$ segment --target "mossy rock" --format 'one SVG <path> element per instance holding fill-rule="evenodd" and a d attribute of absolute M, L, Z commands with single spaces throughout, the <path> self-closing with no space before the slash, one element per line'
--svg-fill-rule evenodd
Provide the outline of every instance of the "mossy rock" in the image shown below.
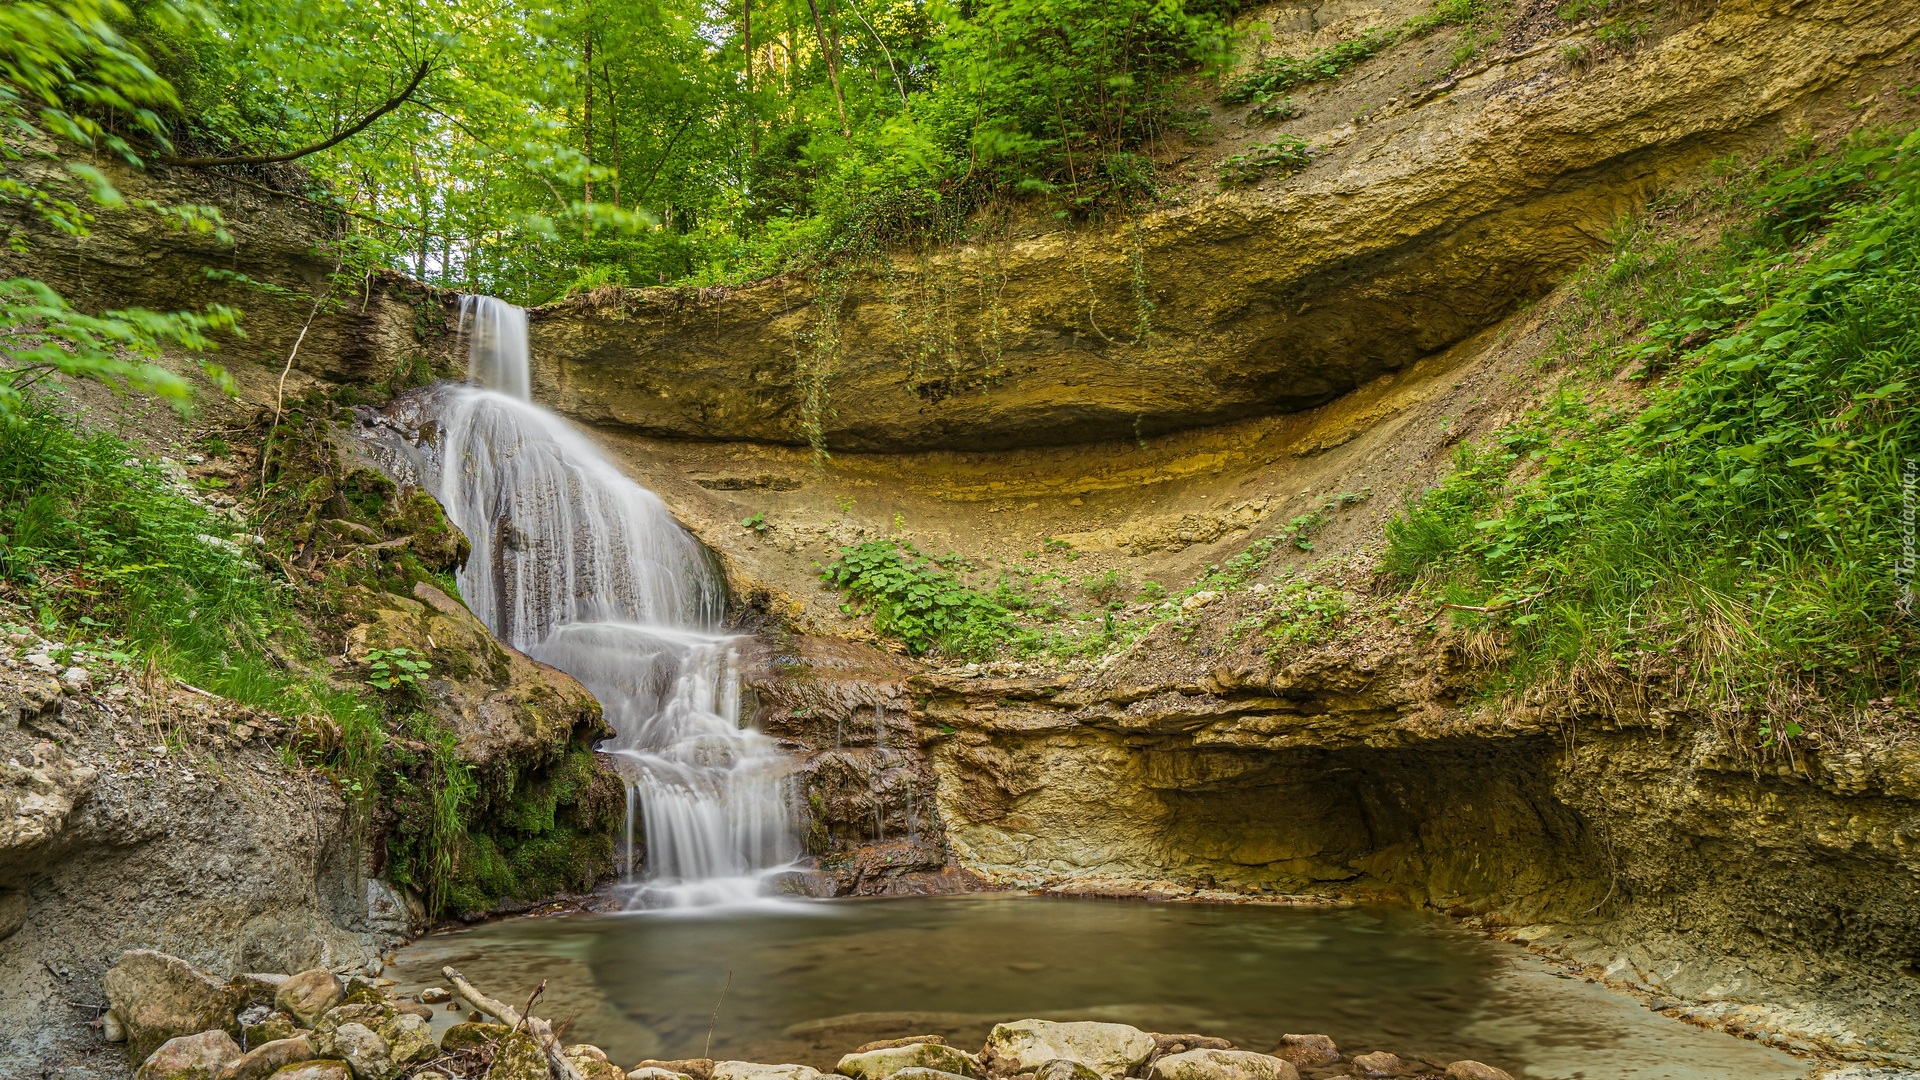
<path fill-rule="evenodd" d="M 440 1048 L 447 1053 L 495 1045 L 513 1031 L 512 1026 L 496 1023 L 468 1021 L 452 1025 L 441 1035 Z"/>

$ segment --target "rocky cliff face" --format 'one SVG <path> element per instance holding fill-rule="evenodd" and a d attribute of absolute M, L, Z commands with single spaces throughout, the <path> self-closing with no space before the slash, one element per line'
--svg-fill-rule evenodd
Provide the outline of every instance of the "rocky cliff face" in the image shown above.
<path fill-rule="evenodd" d="M 1700 174 L 1714 158 L 1800 133 L 1909 116 L 1920 26 L 1903 0 L 1731 1 L 1662 13 L 1662 32 L 1632 51 L 1593 51 L 1590 29 L 1533 38 L 1443 80 L 1429 77 L 1442 42 L 1378 59 L 1339 87 L 1306 91 L 1297 123 L 1319 152 L 1301 174 L 1226 193 L 1201 183 L 1134 225 L 1078 231 L 1017 221 L 966 250 L 896 255 L 821 301 L 819 283 L 790 278 L 734 290 L 606 293 L 533 313 L 537 397 L 583 421 L 724 560 L 744 623 L 766 631 L 752 681 L 758 722 L 801 755 L 810 810 L 807 843 L 850 891 L 900 891 L 954 880 L 949 864 L 1000 882 L 1136 894 L 1384 899 L 1431 905 L 1589 964 L 1590 971 L 1681 1015 L 1858 1057 L 1920 1056 L 1915 889 L 1920 886 L 1920 763 L 1909 741 L 1881 732 L 1784 762 L 1738 750 L 1714 724 L 1640 693 L 1567 689 L 1500 711 L 1474 696 L 1499 643 L 1422 620 L 1376 595 L 1367 552 L 1403 496 L 1432 482 L 1457 442 L 1498 426 L 1538 384 L 1560 277 L 1652 193 Z M 1131 585 L 1188 581 L 1335 499 L 1311 554 L 1283 544 L 1276 558 L 1343 597 L 1336 633 L 1279 649 L 1255 648 L 1242 625 L 1271 606 L 1252 591 L 1210 597 L 1102 664 L 929 665 L 892 653 L 818 585 L 813 566 L 841 544 L 888 535 L 1074 579 L 1110 572 Z M 231 293 L 169 290 L 211 261 L 327 287 L 281 203 L 230 191 L 237 252 L 171 237 L 97 234 L 43 274 L 110 305 L 177 306 Z M 378 382 L 420 357 L 446 371 L 447 301 L 397 282 L 367 282 L 360 306 L 322 312 L 294 370 Z M 244 384 L 271 386 L 306 313 L 258 305 L 260 332 L 232 353 Z M 1352 27 L 1290 6 L 1266 17 L 1302 27 L 1294 52 Z M 437 618 L 434 601 L 395 599 L 362 630 Z M 79 772 L 34 758 L 48 790 L 77 790 Z M 1251 135 L 1175 150 L 1204 165 Z M 814 424 L 834 457 L 819 462 L 803 447 Z M 64 815 L 58 794 L 39 798 L 30 820 Z M 1392 6 L 1346 12 L 1362 22 L 1400 18 Z M 243 961 L 171 946 L 214 967 Z M 839 342 L 820 350 L 824 312 Z"/>
<path fill-rule="evenodd" d="M 1908 5 L 1897 0 L 1726 0 L 1626 54 L 1570 63 L 1593 45 L 1590 28 L 1562 31 L 1439 78 L 1431 49 L 1411 49 L 1376 61 L 1351 84 L 1299 95 L 1302 114 L 1278 129 L 1310 139 L 1316 158 L 1298 175 L 1227 192 L 1199 183 L 1173 205 L 1121 226 L 1062 231 L 1056 223 L 1015 220 L 958 251 L 894 255 L 839 285 L 785 278 L 734 290 L 643 290 L 587 298 L 537 313 L 531 327 L 546 401 L 585 421 L 663 437 L 796 443 L 817 434 L 833 450 L 996 449 L 1116 440 L 1315 407 L 1457 344 L 1543 294 L 1652 194 L 1728 156 L 1831 121 L 1905 56 L 1917 33 Z M 1214 118 L 1230 132 L 1223 147 L 1185 146 L 1169 154 L 1206 163 L 1260 133 L 1239 110 Z M 1367 22 L 1392 22 L 1423 7 L 1388 3 L 1296 43 L 1304 50 Z M 1314 22 L 1313 9 L 1285 5 L 1269 19 Z"/>

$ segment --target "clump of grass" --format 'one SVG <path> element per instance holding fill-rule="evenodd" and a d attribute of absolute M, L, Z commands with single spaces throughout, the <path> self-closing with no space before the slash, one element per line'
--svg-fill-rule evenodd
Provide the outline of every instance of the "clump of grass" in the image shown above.
<path fill-rule="evenodd" d="M 1920 135 L 1859 140 L 1831 154 L 1781 163 L 1730 186 L 1719 200 L 1746 221 L 1714 245 L 1691 247 L 1636 229 L 1623 234 L 1613 257 L 1579 283 L 1587 334 L 1565 344 L 1574 373 L 1541 407 L 1479 444 L 1461 447 L 1449 478 L 1388 527 L 1387 567 L 1456 602 L 1487 609 L 1485 618 L 1511 631 L 1518 657 L 1511 679 L 1642 683 L 1655 676 L 1766 746 L 1797 736 L 1811 717 L 1845 713 L 1886 695 L 1913 698 L 1920 633 L 1900 605 L 1911 603 L 1905 512 L 1920 446 Z M 1648 386 L 1644 397 L 1623 397 L 1607 378 L 1619 370 L 1637 371 Z"/>
<path fill-rule="evenodd" d="M 1222 184 L 1236 185 L 1256 182 L 1269 172 L 1278 170 L 1290 173 L 1304 169 L 1312 160 L 1312 150 L 1304 138 L 1290 134 L 1281 136 L 1273 141 L 1227 157 L 1221 164 Z"/>
<path fill-rule="evenodd" d="M 1400 42 L 1426 37 L 1447 26 L 1476 26 L 1495 15 L 1495 0 L 1442 0 L 1429 13 L 1408 19 L 1397 25 L 1374 28 L 1303 57 L 1278 56 L 1262 62 L 1251 71 L 1227 85 L 1220 97 L 1229 104 L 1257 103 L 1268 109 L 1275 96 L 1298 87 L 1336 79 L 1362 62 Z"/>

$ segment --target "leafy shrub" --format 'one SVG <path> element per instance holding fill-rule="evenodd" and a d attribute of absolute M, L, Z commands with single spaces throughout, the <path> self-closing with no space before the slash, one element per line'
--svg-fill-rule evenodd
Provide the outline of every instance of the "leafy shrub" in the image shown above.
<path fill-rule="evenodd" d="M 418 689 L 431 671 L 431 663 L 403 646 L 390 649 L 371 649 L 367 657 L 369 672 L 367 683 L 383 691 Z"/>
<path fill-rule="evenodd" d="M 1273 141 L 1227 157 L 1221 164 L 1222 183 L 1232 185 L 1257 182 L 1267 171 L 1281 168 L 1290 173 L 1304 168 L 1311 162 L 1312 152 L 1306 140 L 1300 136 L 1287 134 Z"/>
<path fill-rule="evenodd" d="M 972 588 L 904 541 L 885 539 L 839 548 L 838 558 L 820 570 L 824 581 L 843 590 L 852 601 L 841 607 L 846 614 L 872 613 L 876 631 L 901 639 L 915 655 L 934 649 L 956 656 L 985 656 L 1013 637 L 1015 629 L 1007 609 Z"/>

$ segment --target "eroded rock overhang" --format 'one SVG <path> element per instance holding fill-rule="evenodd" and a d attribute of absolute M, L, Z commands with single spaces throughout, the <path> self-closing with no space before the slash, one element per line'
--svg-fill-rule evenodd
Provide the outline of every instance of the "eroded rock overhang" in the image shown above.
<path fill-rule="evenodd" d="M 801 443 L 812 421 L 832 450 L 1004 449 L 1120 439 L 1314 407 L 1464 339 L 1545 293 L 1659 190 L 1683 184 L 1729 153 L 1754 153 L 1847 108 L 1846 91 L 1908 49 L 1920 32 L 1908 0 L 1728 1 L 1701 21 L 1591 69 L 1563 59 L 1565 41 L 1553 39 L 1385 103 L 1361 127 L 1347 120 L 1316 135 L 1316 161 L 1297 176 L 1159 209 L 1132 224 L 1075 230 L 1035 226 L 932 257 L 894 256 L 891 265 L 854 274 L 837 309 L 838 349 L 819 352 L 821 308 L 815 283 L 790 277 L 730 290 L 634 289 L 537 310 L 533 327 L 540 397 L 583 421 L 663 437 Z M 1150 332 L 1139 340 L 1141 302 L 1151 304 Z"/>

